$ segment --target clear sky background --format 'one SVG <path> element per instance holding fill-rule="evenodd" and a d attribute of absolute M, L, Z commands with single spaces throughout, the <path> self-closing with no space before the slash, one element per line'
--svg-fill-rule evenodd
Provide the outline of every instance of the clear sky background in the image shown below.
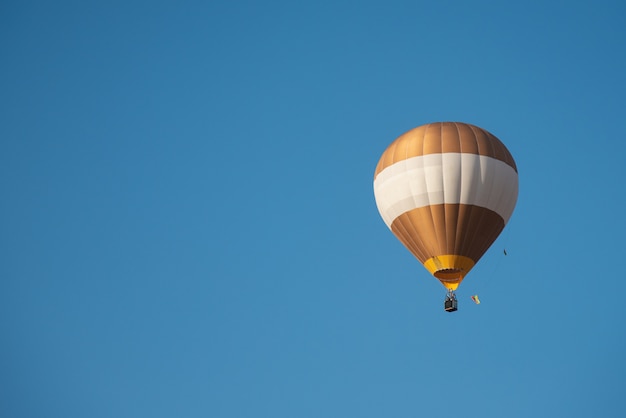
<path fill-rule="evenodd" d="M 626 4 L 622 1 L 313 1 L 138 1 L 60 2 L 3 1 L 0 8 L 0 417 L 119 418 L 156 417 L 275 418 L 365 417 L 623 417 L 623 397 L 626 391 L 625 230 Z M 519 202 L 507 228 L 458 290 L 459 312 L 443 312 L 444 289 L 391 234 L 377 212 L 371 184 L 377 160 L 389 143 L 408 129 L 434 121 L 465 121 L 489 130 L 503 141 L 516 159 L 520 178 Z M 477 292 L 483 303 L 476 306 L 469 297 Z"/>

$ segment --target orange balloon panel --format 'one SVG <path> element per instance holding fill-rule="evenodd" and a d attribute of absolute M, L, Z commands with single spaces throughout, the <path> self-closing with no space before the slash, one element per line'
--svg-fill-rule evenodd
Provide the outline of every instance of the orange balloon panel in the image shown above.
<path fill-rule="evenodd" d="M 384 221 L 394 234 L 425 267 L 449 289 L 454 290 L 496 239 L 511 216 L 518 196 L 518 175 L 516 165 L 510 153 L 499 139 L 483 129 L 469 124 L 454 122 L 437 122 L 417 127 L 398 137 L 383 153 L 376 168 L 374 178 L 374 192 L 378 209 Z"/>

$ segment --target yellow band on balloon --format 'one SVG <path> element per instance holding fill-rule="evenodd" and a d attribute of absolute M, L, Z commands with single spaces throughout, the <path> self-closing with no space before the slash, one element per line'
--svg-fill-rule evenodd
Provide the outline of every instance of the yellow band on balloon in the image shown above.
<path fill-rule="evenodd" d="M 445 286 L 448 290 L 456 290 L 458 286 L 468 272 L 472 269 L 475 264 L 473 260 L 467 257 L 458 255 L 441 255 L 430 258 L 423 263 L 425 268 Z"/>

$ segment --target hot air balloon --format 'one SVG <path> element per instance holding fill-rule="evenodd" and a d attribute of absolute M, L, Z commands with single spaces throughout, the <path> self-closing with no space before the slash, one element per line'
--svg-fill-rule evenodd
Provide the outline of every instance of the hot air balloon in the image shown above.
<path fill-rule="evenodd" d="M 401 135 L 383 152 L 374 173 L 374 192 L 377 207 L 386 225 L 402 243 L 447 290 L 444 306 L 446 311 L 457 311 L 456 289 L 499 235 L 512 215 L 518 197 L 518 174 L 515 162 L 509 151 L 497 137 L 485 130 L 471 124 L 455 122 L 436 122 L 417 127 Z"/>

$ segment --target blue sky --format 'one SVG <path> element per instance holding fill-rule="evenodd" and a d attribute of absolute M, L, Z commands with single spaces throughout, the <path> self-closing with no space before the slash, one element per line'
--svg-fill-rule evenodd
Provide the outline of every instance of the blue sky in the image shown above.
<path fill-rule="evenodd" d="M 625 142 L 626 5 L 619 1 L 545 2 L 316 1 L 311 2 L 114 2 L 4 2 L 0 7 L 0 251 L 0 415 L 8 417 L 410 417 L 450 415 L 468 417 L 622 417 L 626 342 L 623 295 Z M 501 138 L 518 162 L 521 194 L 510 224 L 458 290 L 460 310 L 450 315 L 441 309 L 445 291 L 389 232 L 376 210 L 372 188 L 374 168 L 381 153 L 394 138 L 413 127 L 435 121 L 461 121 L 479 125 Z M 477 292 L 483 304 L 469 300 Z"/>

